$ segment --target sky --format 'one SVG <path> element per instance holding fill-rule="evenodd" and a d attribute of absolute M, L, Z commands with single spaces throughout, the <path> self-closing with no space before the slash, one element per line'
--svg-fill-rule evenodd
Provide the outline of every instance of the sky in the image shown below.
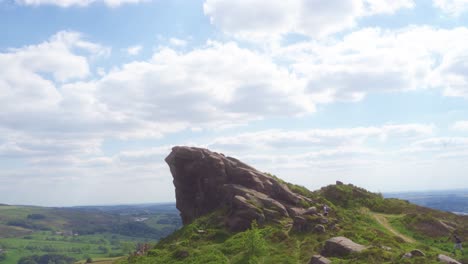
<path fill-rule="evenodd" d="M 272 173 L 290 182 L 315 189 L 339 180 L 379 192 L 435 190 L 468 188 L 468 0 L 189 0 L 0 0 L 0 203 L 57 206 L 162 202 L 176 201 L 172 178 L 164 159 L 175 145 L 198 146 L 238 158 L 262 171 Z"/>

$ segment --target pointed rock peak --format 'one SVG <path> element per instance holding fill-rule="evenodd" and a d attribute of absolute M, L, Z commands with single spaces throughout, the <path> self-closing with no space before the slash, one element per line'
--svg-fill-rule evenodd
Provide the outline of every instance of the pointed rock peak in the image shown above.
<path fill-rule="evenodd" d="M 169 166 L 172 175 L 176 193 L 177 207 L 180 212 L 184 224 L 189 224 L 198 217 L 220 209 L 227 209 L 227 213 L 225 220 L 226 225 L 232 230 L 246 230 L 254 219 L 261 223 L 267 221 L 274 221 L 284 217 L 294 217 L 305 210 L 300 205 L 311 201 L 310 200 L 291 191 L 288 187 L 272 177 L 234 158 L 228 157 L 220 153 L 213 152 L 207 149 L 191 147 L 176 146 L 165 160 Z"/>

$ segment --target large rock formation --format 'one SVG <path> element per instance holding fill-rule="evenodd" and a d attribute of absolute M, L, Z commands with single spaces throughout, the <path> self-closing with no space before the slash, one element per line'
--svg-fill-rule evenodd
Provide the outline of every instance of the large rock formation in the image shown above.
<path fill-rule="evenodd" d="M 289 190 L 286 185 L 238 160 L 219 153 L 212 152 L 206 149 L 190 147 L 174 147 L 168 157 L 165 159 L 173 176 L 173 181 L 176 191 L 177 208 L 179 209 L 184 224 L 191 223 L 194 219 L 218 209 L 227 209 L 226 224 L 232 230 L 243 230 L 248 228 L 253 220 L 257 220 L 260 224 L 266 221 L 275 221 L 285 217 L 294 217 L 304 212 L 306 208 L 302 208 L 301 205 L 311 201 L 310 200 Z"/>

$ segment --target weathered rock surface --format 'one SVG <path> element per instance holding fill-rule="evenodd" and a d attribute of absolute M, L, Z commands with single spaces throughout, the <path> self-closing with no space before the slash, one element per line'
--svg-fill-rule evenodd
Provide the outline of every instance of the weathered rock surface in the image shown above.
<path fill-rule="evenodd" d="M 309 263 L 310 264 L 330 264 L 331 262 L 332 261 L 320 255 L 314 255 L 311 259 Z"/>
<path fill-rule="evenodd" d="M 360 252 L 366 249 L 366 247 L 362 245 L 356 243 L 349 239 L 345 237 L 334 237 L 326 241 L 325 246 L 321 253 L 323 256 L 330 257 L 337 257 L 344 256 L 348 255 L 352 253 Z"/>
<path fill-rule="evenodd" d="M 425 253 L 418 249 L 415 249 L 410 252 L 412 256 L 421 257 L 425 256 Z"/>
<path fill-rule="evenodd" d="M 438 255 L 438 259 L 441 263 L 454 264 L 462 264 L 462 263 L 448 256 L 441 254 Z"/>
<path fill-rule="evenodd" d="M 300 205 L 310 200 L 289 190 L 284 184 L 238 160 L 206 149 L 190 147 L 174 147 L 166 160 L 172 174 L 176 195 L 176 205 L 180 212 L 184 224 L 189 224 L 198 217 L 222 208 L 228 210 L 226 221 L 227 226 L 232 230 L 246 230 L 254 219 L 261 223 L 267 221 L 276 221 L 283 217 L 292 217 L 303 214 L 306 210 Z"/>

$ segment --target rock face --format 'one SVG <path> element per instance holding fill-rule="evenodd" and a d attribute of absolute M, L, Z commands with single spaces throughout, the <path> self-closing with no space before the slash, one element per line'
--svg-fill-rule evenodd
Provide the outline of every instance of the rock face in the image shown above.
<path fill-rule="evenodd" d="M 324 248 L 322 251 L 322 255 L 328 257 L 339 257 L 348 255 L 352 253 L 359 252 L 363 251 L 366 247 L 362 245 L 356 243 L 349 239 L 345 237 L 334 237 L 328 240 L 327 240 Z"/>
<path fill-rule="evenodd" d="M 448 256 L 441 254 L 438 255 L 438 259 L 441 263 L 454 264 L 460 264 L 462 263 Z"/>
<path fill-rule="evenodd" d="M 287 187 L 271 177 L 234 158 L 224 156 L 223 154 L 212 152 L 206 149 L 190 147 L 175 147 L 165 160 L 170 167 L 176 191 L 176 205 L 180 212 L 184 224 L 188 224 L 198 217 L 219 209 L 228 209 L 226 223 L 229 228 L 236 231 L 247 229 L 254 219 L 260 223 L 277 220 L 283 217 L 293 217 L 305 211 L 300 205 L 310 200 L 292 192 Z"/>
<path fill-rule="evenodd" d="M 418 249 L 415 249 L 410 252 L 412 256 L 421 257 L 425 256 L 425 253 Z"/>
<path fill-rule="evenodd" d="M 328 264 L 333 263 L 330 260 L 320 255 L 314 255 L 311 259 L 309 263 L 310 264 Z"/>

